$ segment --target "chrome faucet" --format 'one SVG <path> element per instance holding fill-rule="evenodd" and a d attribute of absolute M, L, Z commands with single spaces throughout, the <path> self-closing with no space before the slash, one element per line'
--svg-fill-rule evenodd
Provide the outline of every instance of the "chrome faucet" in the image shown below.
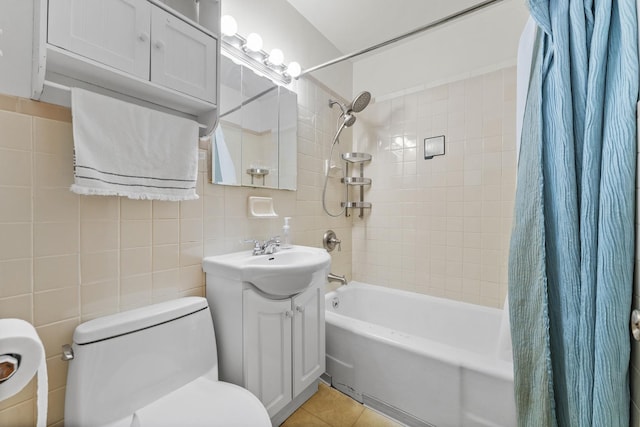
<path fill-rule="evenodd" d="M 263 252 L 265 254 L 271 254 L 275 253 L 280 246 L 281 242 L 279 236 L 276 236 L 264 242 L 262 246 Z"/>
<path fill-rule="evenodd" d="M 345 276 L 343 274 L 342 276 L 331 273 L 329 273 L 327 277 L 328 281 L 331 282 L 333 281 L 342 283 L 340 284 L 342 285 L 347 285 L 347 280 Z"/>
<path fill-rule="evenodd" d="M 275 236 L 261 243 L 259 240 L 251 239 L 243 241 L 246 243 L 253 243 L 254 247 L 252 253 L 254 256 L 258 255 L 271 254 L 275 253 L 280 246 L 279 236 Z"/>

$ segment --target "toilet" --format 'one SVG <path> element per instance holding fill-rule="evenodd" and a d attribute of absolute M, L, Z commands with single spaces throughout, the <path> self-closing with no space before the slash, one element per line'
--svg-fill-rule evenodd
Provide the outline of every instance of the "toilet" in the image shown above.
<path fill-rule="evenodd" d="M 79 325 L 74 332 L 71 350 L 64 353 L 70 358 L 67 380 L 65 410 L 65 426 L 72 427 L 171 427 L 179 426 L 270 427 L 271 423 L 265 407 L 252 393 L 241 387 L 218 380 L 217 348 L 211 315 L 206 298 L 187 297 L 95 319 Z"/>

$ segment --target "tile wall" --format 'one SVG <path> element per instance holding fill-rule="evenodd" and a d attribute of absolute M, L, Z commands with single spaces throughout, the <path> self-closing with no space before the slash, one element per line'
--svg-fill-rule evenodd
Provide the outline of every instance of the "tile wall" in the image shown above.
<path fill-rule="evenodd" d="M 416 92 L 388 98 L 371 105 L 358 115 L 368 126 L 355 126 L 354 145 L 358 150 L 373 154 L 373 161 L 365 167 L 365 175 L 373 178 L 373 183 L 364 198 L 374 204 L 365 221 L 354 219 L 353 240 L 353 279 L 442 297 L 502 308 L 507 288 L 507 263 L 516 174 L 515 134 L 516 77 L 515 66 Z M 446 154 L 429 160 L 424 159 L 423 138 L 446 135 Z"/>
<path fill-rule="evenodd" d="M 299 96 L 298 192 L 219 186 L 208 183 L 203 150 L 198 185 L 199 200 L 179 203 L 129 200 L 125 198 L 75 195 L 68 190 L 72 180 L 72 130 L 69 110 L 28 100 L 0 95 L 0 318 L 21 318 L 34 324 L 45 346 L 49 376 L 49 404 L 48 425 L 62 426 L 67 367 L 60 359 L 61 344 L 70 343 L 74 328 L 81 322 L 100 316 L 181 296 L 204 294 L 204 278 L 201 267 L 201 257 L 249 248 L 240 241 L 247 238 L 266 238 L 280 233 L 283 216 L 292 216 L 293 243 L 319 247 L 325 229 L 334 229 L 343 242 L 341 252 L 333 251 L 332 271 L 351 276 L 351 221 L 343 217 L 330 218 L 322 213 L 321 202 L 323 156 L 327 156 L 336 116 L 327 106 L 329 91 L 312 80 L 300 79 L 297 89 Z M 35 426 L 35 386 L 33 382 L 17 395 L 0 403 L 0 426 Z M 246 201 L 249 195 L 272 196 L 280 219 L 267 221 L 247 218 Z"/>

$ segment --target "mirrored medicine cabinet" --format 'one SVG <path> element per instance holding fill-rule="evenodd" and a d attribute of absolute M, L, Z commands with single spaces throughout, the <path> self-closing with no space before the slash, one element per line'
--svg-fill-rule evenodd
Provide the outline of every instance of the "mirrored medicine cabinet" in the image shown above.
<path fill-rule="evenodd" d="M 219 122 L 211 140 L 211 181 L 216 184 L 272 188 L 292 190 L 296 190 L 297 156 L 297 94 L 244 66 L 222 54 L 220 66 Z"/>

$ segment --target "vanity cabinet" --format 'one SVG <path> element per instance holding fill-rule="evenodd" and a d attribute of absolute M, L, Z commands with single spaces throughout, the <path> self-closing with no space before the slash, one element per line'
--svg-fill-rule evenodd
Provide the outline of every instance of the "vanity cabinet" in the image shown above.
<path fill-rule="evenodd" d="M 158 85 L 215 104 L 216 100 L 217 64 L 218 51 L 216 38 L 147 0 L 49 0 L 47 42 L 53 46 Z"/>
<path fill-rule="evenodd" d="M 330 270 L 331 258 L 325 249 L 295 245 L 285 250 L 255 255 L 253 251 L 242 251 L 203 258 L 203 269 L 206 275 L 206 294 L 213 321 L 217 344 L 219 379 L 245 387 L 260 399 L 267 409 L 273 425 L 279 425 L 317 391 L 319 379 L 325 370 L 325 284 Z"/>
<path fill-rule="evenodd" d="M 325 344 L 324 299 L 319 286 L 313 286 L 296 296 L 282 300 L 275 300 L 267 298 L 253 289 L 244 289 L 243 294 L 243 334 L 244 386 L 255 394 L 263 403 L 272 417 L 315 381 L 325 371 Z"/>

